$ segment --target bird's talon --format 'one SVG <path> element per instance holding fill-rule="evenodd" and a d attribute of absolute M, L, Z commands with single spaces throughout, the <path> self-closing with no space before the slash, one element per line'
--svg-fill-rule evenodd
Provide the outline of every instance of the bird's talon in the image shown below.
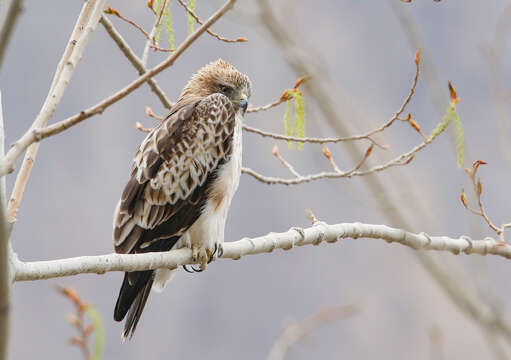
<path fill-rule="evenodd" d="M 205 270 L 209 261 L 209 259 L 212 253 L 209 249 L 205 249 L 205 250 L 201 258 L 200 270 L 203 271 Z"/>
<path fill-rule="evenodd" d="M 190 273 L 194 273 L 195 272 L 188 269 L 188 265 L 183 265 L 182 267 L 186 272 Z M 193 267 L 192 268 L 193 270 Z"/>
<path fill-rule="evenodd" d="M 204 270 L 200 268 L 201 267 L 197 268 L 196 268 L 192 266 L 192 270 L 193 269 L 195 273 L 201 272 Z"/>

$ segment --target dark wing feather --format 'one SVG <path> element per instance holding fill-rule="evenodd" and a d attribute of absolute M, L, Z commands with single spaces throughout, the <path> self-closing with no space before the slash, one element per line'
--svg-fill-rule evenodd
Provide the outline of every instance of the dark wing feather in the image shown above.
<path fill-rule="evenodd" d="M 122 194 L 120 203 L 115 215 L 113 235 L 115 251 L 119 253 L 140 253 L 154 251 L 169 251 L 200 215 L 206 202 L 210 186 L 215 179 L 217 170 L 231 155 L 231 145 L 235 122 L 234 108 L 228 98 L 220 94 L 214 94 L 202 100 L 190 102 L 184 105 L 176 104 L 175 110 L 164 121 L 151 131 L 141 145 L 134 158 L 130 179 Z M 121 321 L 129 313 L 125 329 L 125 336 L 133 333 L 148 296 L 154 275 L 152 270 L 140 272 L 126 273 L 114 312 L 114 320 Z"/>

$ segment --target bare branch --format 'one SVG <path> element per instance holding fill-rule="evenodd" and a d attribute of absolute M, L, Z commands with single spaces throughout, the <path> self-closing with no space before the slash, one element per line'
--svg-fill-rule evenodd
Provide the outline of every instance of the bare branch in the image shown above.
<path fill-rule="evenodd" d="M 223 37 L 209 29 L 208 28 L 207 33 L 219 40 L 225 42 L 229 43 L 244 42 L 248 41 L 246 38 L 240 37 L 236 39 L 230 39 Z M 183 0 L 177 0 L 185 9 L 195 20 L 199 25 L 202 25 L 203 23 L 193 10 L 189 8 Z"/>
<path fill-rule="evenodd" d="M 138 57 L 132 50 L 129 45 L 122 37 L 107 17 L 103 15 L 100 20 L 100 22 L 108 33 L 118 46 L 119 48 L 130 62 L 138 71 L 139 75 L 143 75 L 148 71 L 145 67 L 142 62 Z M 152 78 L 147 81 L 152 90 L 157 96 L 165 108 L 169 109 L 174 105 L 167 97 L 165 93 L 158 85 L 156 79 Z"/>
<path fill-rule="evenodd" d="M 137 29 L 144 35 L 147 40 L 151 40 L 151 39 L 148 33 L 139 25 L 134 21 L 122 15 L 116 10 L 111 7 L 109 7 L 105 12 L 106 14 L 110 14 L 116 16 L 122 20 L 126 22 L 131 25 Z"/>
<path fill-rule="evenodd" d="M 407 165 L 412 161 L 416 153 L 424 149 L 427 145 L 431 143 L 433 139 L 429 138 L 428 140 L 416 146 L 407 152 L 406 152 L 383 164 L 372 167 L 367 170 L 359 170 L 368 157 L 367 151 L 362 159 L 358 162 L 356 166 L 347 171 L 322 172 L 305 176 L 297 177 L 289 179 L 274 177 L 264 176 L 249 168 L 242 168 L 242 172 L 255 178 L 259 181 L 268 184 L 296 185 L 326 178 L 348 178 L 356 176 L 364 176 L 385 170 L 392 167 Z"/>
<path fill-rule="evenodd" d="M 403 114 L 415 93 L 416 86 L 417 86 L 420 73 L 420 52 L 417 52 L 415 60 L 416 70 L 411 87 L 405 99 L 396 113 L 388 120 L 380 126 L 364 134 L 346 137 L 324 138 L 306 137 L 302 138 L 294 136 L 289 136 L 268 132 L 245 125 L 243 127 L 245 131 L 255 133 L 264 137 L 269 137 L 278 140 L 282 140 L 303 143 L 317 143 L 321 144 L 328 143 L 335 143 L 348 141 L 367 140 L 380 147 L 386 150 L 386 146 L 381 145 L 372 139 L 372 136 L 383 131 L 392 125 L 396 120 L 400 120 L 400 116 Z M 285 96 L 286 92 L 284 92 L 280 99 L 267 105 L 255 108 L 249 108 L 246 112 L 257 112 L 266 110 L 276 106 L 289 99 Z M 423 136 L 424 140 L 426 140 L 425 136 L 415 122 L 412 122 L 410 115 L 406 120 Z M 301 81 L 298 85 L 302 83 Z"/>
<path fill-rule="evenodd" d="M 42 129 L 32 128 L 23 135 L 10 149 L 5 157 L 0 162 L 0 175 L 12 172 L 14 163 L 28 146 L 45 138 L 59 133 L 75 125 L 88 118 L 101 113 L 107 108 L 132 92 L 148 80 L 173 64 L 189 46 L 203 34 L 207 28 L 213 24 L 229 10 L 232 8 L 236 0 L 229 0 L 200 27 L 193 33 L 187 37 L 171 56 L 117 92 L 93 106 L 64 120 Z"/>
<path fill-rule="evenodd" d="M 345 223 L 330 225 L 318 221 L 314 226 L 305 229 L 293 228 L 283 233 L 272 233 L 256 238 L 245 238 L 239 241 L 223 243 L 221 258 L 239 259 L 243 256 L 271 252 L 277 249 L 289 250 L 296 246 L 317 245 L 324 241 L 328 243 L 335 243 L 340 239 L 353 238 L 351 239 L 366 238 L 383 240 L 390 243 L 395 242 L 412 248 L 416 250 L 426 250 L 447 251 L 456 254 L 464 253 L 485 255 L 490 254 L 511 259 L 511 245 L 502 243 L 488 237 L 482 240 L 473 240 L 465 236 L 456 239 L 443 236 L 432 237 L 424 233 L 417 234 L 383 225 L 376 225 L 356 223 Z M 86 273 L 93 273 L 102 274 L 106 272 L 117 271 L 129 272 L 161 268 L 173 269 L 181 265 L 192 264 L 191 250 L 187 248 L 166 252 L 135 254 L 112 254 L 96 256 L 84 256 L 80 257 L 47 261 L 23 262 L 15 259 L 15 281 L 37 280 L 76 275 Z"/>
<path fill-rule="evenodd" d="M 328 137 L 324 138 L 312 137 L 302 137 L 290 136 L 269 132 L 256 128 L 254 128 L 244 124 L 243 129 L 248 132 L 257 134 L 263 137 L 268 137 L 277 140 L 282 140 L 295 142 L 300 143 L 312 143 L 319 144 L 332 143 L 336 143 L 348 141 L 367 140 L 379 147 L 385 150 L 389 147 L 380 144 L 373 140 L 369 135 L 365 134 L 346 137 Z"/>
<path fill-rule="evenodd" d="M 69 83 L 75 69 L 91 36 L 94 31 L 101 16 L 105 5 L 106 0 L 90 0 L 83 5 L 82 10 L 75 25 L 68 44 L 59 63 L 48 94 L 46 99 L 38 115 L 27 133 L 31 133 L 33 129 L 46 126 L 49 119 L 54 113 Z M 16 180 L 8 205 L 7 214 L 8 221 L 11 223 L 15 222 L 18 209 L 35 160 L 37 155 L 39 144 L 35 143 L 29 148 L 26 154 L 19 173 Z M 16 154 L 18 157 L 25 149 L 18 148 L 19 143 L 15 143 L 4 158 L 2 159 L 0 175 L 12 171 L 14 159 L 9 165 L 5 165 L 11 161 L 10 155 Z"/>

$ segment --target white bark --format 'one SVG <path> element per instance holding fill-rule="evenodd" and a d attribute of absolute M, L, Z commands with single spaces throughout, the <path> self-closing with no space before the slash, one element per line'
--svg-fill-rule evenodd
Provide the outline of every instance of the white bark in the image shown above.
<path fill-rule="evenodd" d="M 502 243 L 488 237 L 482 240 L 472 240 L 468 237 L 452 238 L 444 236 L 430 236 L 424 233 L 417 234 L 383 225 L 376 225 L 357 223 L 345 223 L 330 225 L 318 221 L 314 226 L 306 229 L 292 228 L 288 231 L 283 233 L 271 233 L 267 235 L 255 238 L 244 238 L 239 241 L 224 243 L 223 248 L 222 258 L 238 259 L 243 256 L 271 252 L 276 249 L 289 250 L 296 246 L 313 245 L 318 245 L 322 242 L 334 243 L 341 239 L 350 238 L 354 239 L 365 238 L 384 240 L 390 243 L 395 242 L 419 250 L 426 250 L 447 251 L 457 254 L 463 253 L 484 255 L 489 254 L 511 258 L 511 247 L 506 243 Z M 172 269 L 184 264 L 191 264 L 191 252 L 188 248 L 161 253 L 131 254 L 112 254 L 97 256 L 84 256 L 80 257 L 47 261 L 25 262 L 14 259 L 15 267 L 15 281 L 37 280 L 68 276 L 86 273 L 94 273 L 101 274 L 112 271 L 135 271 L 162 268 Z"/>

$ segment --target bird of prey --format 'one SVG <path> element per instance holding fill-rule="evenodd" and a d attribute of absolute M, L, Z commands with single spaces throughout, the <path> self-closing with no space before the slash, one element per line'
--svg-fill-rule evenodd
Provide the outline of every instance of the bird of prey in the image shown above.
<path fill-rule="evenodd" d="M 251 83 L 248 77 L 222 59 L 205 66 L 194 75 L 182 91 L 178 100 L 164 120 L 150 131 L 135 154 L 131 170 L 131 176 L 125 187 L 114 214 L 113 231 L 114 248 L 117 253 L 132 253 L 161 252 L 184 247 L 191 247 L 193 260 L 199 262 L 202 271 L 215 255 L 224 240 L 224 229 L 228 211 L 232 198 L 238 186 L 241 172 L 242 140 L 242 120 L 247 108 L 251 90 Z M 125 273 L 114 312 L 114 320 L 121 321 L 127 316 L 123 333 L 123 339 L 132 337 L 152 287 L 161 290 L 173 271 L 165 269 Z"/>

